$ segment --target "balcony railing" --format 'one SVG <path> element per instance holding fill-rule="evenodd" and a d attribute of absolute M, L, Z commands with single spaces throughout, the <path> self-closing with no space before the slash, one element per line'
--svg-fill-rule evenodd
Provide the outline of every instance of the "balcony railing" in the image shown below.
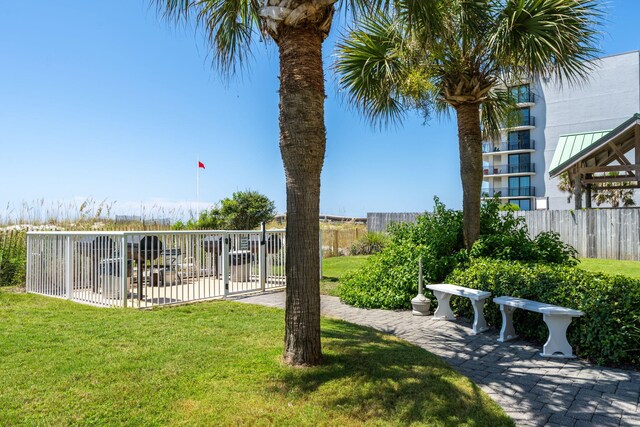
<path fill-rule="evenodd" d="M 535 140 L 531 140 L 527 142 L 521 141 L 513 143 L 514 142 L 502 142 L 498 144 L 488 143 L 483 144 L 483 153 L 499 152 L 506 151 L 518 150 L 531 149 L 535 149 Z"/>
<path fill-rule="evenodd" d="M 512 174 L 519 173 L 535 173 L 535 163 L 521 163 L 523 164 L 507 165 L 502 165 L 486 167 L 482 170 L 484 175 Z"/>
<path fill-rule="evenodd" d="M 493 197 L 497 195 L 499 197 L 535 197 L 535 187 L 500 187 L 496 188 L 484 189 L 483 188 L 482 193 L 488 195 L 489 197 Z"/>
<path fill-rule="evenodd" d="M 513 123 L 502 123 L 503 129 L 507 129 L 526 126 L 535 126 L 535 117 L 533 116 L 523 116 Z"/>
<path fill-rule="evenodd" d="M 535 101 L 535 97 L 533 93 L 529 92 L 525 93 L 519 93 L 516 97 L 516 99 L 515 99 L 517 103 L 534 103 Z"/>
<path fill-rule="evenodd" d="M 535 117 L 533 116 L 529 116 L 525 117 L 521 117 L 516 126 L 535 126 Z"/>

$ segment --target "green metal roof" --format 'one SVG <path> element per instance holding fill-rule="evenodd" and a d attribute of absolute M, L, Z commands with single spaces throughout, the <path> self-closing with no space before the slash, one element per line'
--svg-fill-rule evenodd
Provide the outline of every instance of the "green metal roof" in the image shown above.
<path fill-rule="evenodd" d="M 640 125 L 640 113 L 637 113 L 611 131 L 601 131 L 561 135 L 558 142 L 549 170 L 550 177 L 555 177 L 581 158 L 594 152 L 621 134 L 631 126 L 635 126 Z"/>
<path fill-rule="evenodd" d="M 549 170 L 550 175 L 553 176 L 556 169 L 562 166 L 579 153 L 595 144 L 599 139 L 608 134 L 611 130 L 604 130 L 602 131 L 568 134 L 560 136 Z"/>

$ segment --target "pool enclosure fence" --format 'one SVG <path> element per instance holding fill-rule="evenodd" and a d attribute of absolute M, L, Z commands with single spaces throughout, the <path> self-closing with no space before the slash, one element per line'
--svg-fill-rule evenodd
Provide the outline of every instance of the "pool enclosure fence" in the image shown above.
<path fill-rule="evenodd" d="M 280 288 L 286 286 L 285 265 L 285 230 L 263 230 L 254 231 L 164 231 L 28 232 L 27 237 L 27 269 L 26 288 L 28 292 L 69 299 L 78 302 L 101 306 L 146 308 L 160 305 L 175 304 Z"/>

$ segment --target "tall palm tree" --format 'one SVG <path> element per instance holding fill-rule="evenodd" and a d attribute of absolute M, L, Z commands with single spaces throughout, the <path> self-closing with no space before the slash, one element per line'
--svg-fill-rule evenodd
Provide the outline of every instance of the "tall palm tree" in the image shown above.
<path fill-rule="evenodd" d="M 259 41 L 270 40 L 276 43 L 279 51 L 280 69 L 280 149 L 286 176 L 287 214 L 285 347 L 283 357 L 286 363 L 293 365 L 316 365 L 321 362 L 319 272 L 319 214 L 320 176 L 324 161 L 326 138 L 324 119 L 324 104 L 325 94 L 322 45 L 332 27 L 335 0 L 151 0 L 168 20 L 177 22 L 193 20 L 205 33 L 211 48 L 213 61 L 223 75 L 232 76 L 238 68 L 246 65 Z M 346 7 L 350 7 L 354 13 L 382 6 L 386 1 L 342 0 Z"/>
<path fill-rule="evenodd" d="M 597 0 L 439 0 L 411 1 L 398 1 L 395 10 L 387 14 L 368 15 L 340 42 L 335 66 L 341 87 L 351 103 L 357 107 L 374 123 L 384 125 L 400 121 L 408 109 L 419 109 L 425 116 L 454 109 L 457 119 L 463 199 L 465 245 L 469 247 L 477 240 L 480 230 L 479 216 L 483 173 L 481 151 L 482 137 L 497 136 L 515 103 L 504 89 L 508 82 L 533 77 L 555 78 L 560 82 L 576 83 L 586 77 L 598 52 L 596 45 L 601 14 Z"/>

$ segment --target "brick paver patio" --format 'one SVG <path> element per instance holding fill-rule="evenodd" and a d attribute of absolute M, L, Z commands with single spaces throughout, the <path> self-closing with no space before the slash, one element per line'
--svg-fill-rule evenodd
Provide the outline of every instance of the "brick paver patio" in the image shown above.
<path fill-rule="evenodd" d="M 471 379 L 497 402 L 515 420 L 516 424 L 524 426 L 640 426 L 640 372 L 600 367 L 578 360 L 549 359 L 538 356 L 542 348 L 519 340 L 503 343 L 497 343 L 497 332 L 493 330 L 476 336 L 471 335 L 470 325 L 464 321 L 434 321 L 429 317 L 417 317 L 406 311 L 371 310 L 355 308 L 342 303 L 336 297 L 322 296 L 322 316 L 336 318 L 389 333 L 423 348 L 443 358 L 460 372 Z M 238 298 L 242 302 L 284 308 L 284 292 L 279 292 Z"/>

